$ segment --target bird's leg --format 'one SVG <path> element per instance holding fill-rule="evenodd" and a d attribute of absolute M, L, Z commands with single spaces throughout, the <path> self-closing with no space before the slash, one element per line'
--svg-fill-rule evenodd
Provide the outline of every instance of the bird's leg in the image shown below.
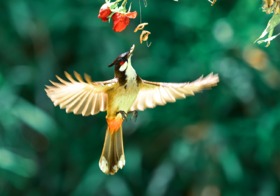
<path fill-rule="evenodd" d="M 136 111 L 129 111 L 128 114 L 133 113 L 130 119 L 131 121 L 134 117 L 135 122 L 136 122 L 138 115 L 138 111 L 134 110 Z"/>
<path fill-rule="evenodd" d="M 117 115 L 119 112 L 122 116 L 122 120 L 126 120 L 127 122 L 127 118 L 128 114 L 123 111 L 119 111 L 115 114 Z"/>

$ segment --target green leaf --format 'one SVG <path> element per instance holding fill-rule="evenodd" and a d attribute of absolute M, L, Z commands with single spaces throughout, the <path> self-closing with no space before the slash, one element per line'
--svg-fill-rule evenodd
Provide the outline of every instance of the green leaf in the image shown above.
<path fill-rule="evenodd" d="M 12 114 L 14 115 L 21 120 L 34 129 L 38 131 L 47 137 L 51 139 L 51 138 L 55 137 L 56 134 L 58 129 L 56 122 L 47 114 L 42 110 L 40 108 L 36 107 L 23 99 L 19 99 L 19 100 L 15 105 L 12 110 Z"/>
<path fill-rule="evenodd" d="M 32 160 L 21 156 L 12 152 L 2 148 L 2 150 L 0 147 L 0 168 L 11 171 L 12 172 L 24 177 L 31 177 L 36 173 L 37 167 L 36 163 Z"/>
<path fill-rule="evenodd" d="M 273 31 L 276 26 L 280 23 L 280 16 L 278 13 L 277 15 L 273 15 L 273 16 L 268 23 L 268 24 L 266 28 L 261 35 L 254 43 L 257 42 L 259 44 L 263 43 L 264 42 L 268 42 L 266 46 L 267 48 L 270 44 L 270 40 L 271 41 L 277 37 L 280 33 L 274 36 L 271 35 L 273 35 Z M 263 40 L 257 41 L 260 39 L 261 39 L 267 35 L 268 33 L 268 38 Z"/>

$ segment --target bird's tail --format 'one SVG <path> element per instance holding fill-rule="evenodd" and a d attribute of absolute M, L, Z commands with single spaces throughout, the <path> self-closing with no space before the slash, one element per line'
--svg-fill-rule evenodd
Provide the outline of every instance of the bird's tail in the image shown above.
<path fill-rule="evenodd" d="M 123 134 L 122 125 L 121 125 L 118 130 L 111 133 L 109 129 L 109 126 L 107 127 L 104 145 L 101 157 L 99 161 L 99 166 L 102 171 L 106 174 L 111 174 L 111 175 L 115 174 L 118 170 L 119 168 L 123 169 L 122 168 L 125 164 L 125 160 L 123 144 Z"/>

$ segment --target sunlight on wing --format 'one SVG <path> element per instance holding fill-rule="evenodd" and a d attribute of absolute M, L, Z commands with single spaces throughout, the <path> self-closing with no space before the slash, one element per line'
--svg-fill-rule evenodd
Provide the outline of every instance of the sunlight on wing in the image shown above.
<path fill-rule="evenodd" d="M 66 72 L 64 73 L 69 81 L 66 81 L 57 76 L 58 80 L 62 83 L 58 83 L 50 81 L 54 86 L 47 86 L 48 89 L 45 89 L 48 95 L 53 102 L 55 106 L 59 105 L 61 109 L 65 108 L 67 113 L 73 112 L 75 114 L 81 114 L 84 116 L 93 115 L 98 113 L 101 111 L 106 111 L 107 109 L 108 96 L 106 92 L 109 89 L 113 88 L 115 83 L 118 81 L 112 80 L 101 82 L 92 82 L 91 77 L 85 74 L 85 80 L 88 82 L 85 82 L 79 73 L 75 72 L 73 73 L 78 81 L 74 80 L 72 76 Z"/>
<path fill-rule="evenodd" d="M 151 82 L 143 80 L 142 86 L 140 91 L 135 101 L 130 110 L 132 111 L 137 110 L 143 111 L 146 108 L 153 108 L 157 105 L 164 105 L 168 102 L 174 102 L 178 99 L 181 99 L 194 94 L 196 92 L 202 91 L 204 89 L 208 89 L 212 87 L 212 86 L 216 86 L 219 81 L 218 74 L 213 75 L 213 72 L 204 78 L 202 76 L 195 81 L 190 83 L 189 82 L 183 83 L 169 83 Z"/>

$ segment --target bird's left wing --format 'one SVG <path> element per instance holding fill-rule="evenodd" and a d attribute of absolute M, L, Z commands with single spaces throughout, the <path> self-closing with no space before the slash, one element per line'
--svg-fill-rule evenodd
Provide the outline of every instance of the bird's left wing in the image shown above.
<path fill-rule="evenodd" d="M 203 78 L 202 76 L 194 82 L 178 83 L 171 83 L 151 82 L 142 80 L 140 91 L 135 101 L 130 110 L 131 111 L 138 110 L 142 111 L 146 108 L 153 108 L 157 105 L 164 105 L 168 102 L 174 102 L 178 99 L 182 99 L 189 95 L 194 95 L 195 92 L 198 92 L 211 87 L 216 86 L 219 80 L 218 74 L 213 75 L 213 72 L 207 76 Z"/>
<path fill-rule="evenodd" d="M 117 79 L 110 80 L 101 82 L 92 82 L 92 81 L 89 75 L 85 74 L 85 78 L 86 82 L 84 82 L 81 76 L 76 72 L 73 73 L 78 81 L 74 80 L 71 75 L 66 72 L 64 73 L 70 82 L 64 80 L 57 76 L 61 83 L 58 83 L 50 81 L 54 86 L 45 86 L 49 89 L 45 89 L 49 97 L 53 102 L 55 106 L 59 105 L 61 109 L 66 108 L 67 113 L 73 112 L 75 114 L 82 114 L 83 116 L 94 115 L 102 111 L 106 111 L 107 109 L 108 98 L 107 91 L 110 89 L 114 88 L 115 84 L 117 83 Z"/>

